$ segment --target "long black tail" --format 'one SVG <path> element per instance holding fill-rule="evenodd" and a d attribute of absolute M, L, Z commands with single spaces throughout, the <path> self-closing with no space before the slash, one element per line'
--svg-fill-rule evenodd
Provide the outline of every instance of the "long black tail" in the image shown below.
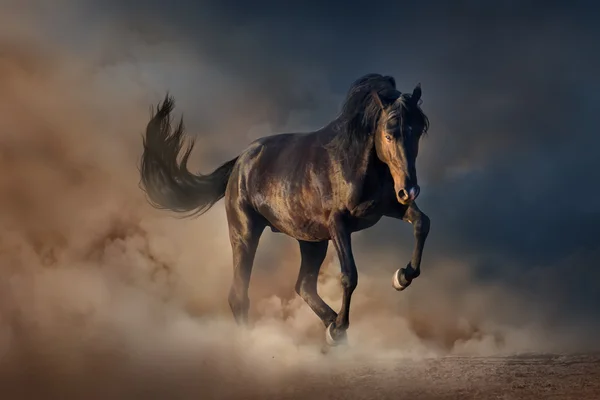
<path fill-rule="evenodd" d="M 147 194 L 150 204 L 156 208 L 169 210 L 179 213 L 183 213 L 185 217 L 201 215 L 207 211 L 224 196 L 228 181 L 238 157 L 227 162 L 208 175 L 194 174 L 187 170 L 187 162 L 194 146 L 194 141 L 190 139 L 179 163 L 177 159 L 183 147 L 184 137 L 184 127 L 182 119 L 173 131 L 171 125 L 171 113 L 174 107 L 174 99 L 167 95 L 163 103 L 158 105 L 156 112 L 148 123 L 143 143 L 144 149 L 140 164 L 141 187 Z"/>

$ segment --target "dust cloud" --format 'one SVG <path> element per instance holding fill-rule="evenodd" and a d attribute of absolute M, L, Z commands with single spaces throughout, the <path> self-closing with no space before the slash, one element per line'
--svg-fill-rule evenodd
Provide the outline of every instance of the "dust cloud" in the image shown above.
<path fill-rule="evenodd" d="M 149 207 L 139 186 L 137 164 L 141 149 L 141 134 L 150 115 L 149 107 L 163 97 L 165 90 L 139 60 L 99 64 L 97 55 L 72 53 L 33 29 L 33 24 L 13 23 L 5 15 L 0 45 L 0 292 L 0 388 L 3 398 L 173 398 L 242 396 L 246 398 L 276 397 L 291 382 L 301 382 L 304 377 L 342 370 L 351 365 L 455 354 L 491 355 L 525 351 L 551 351 L 565 343 L 557 332 L 550 337 L 522 296 L 503 286 L 475 284 L 468 262 L 435 258 L 433 248 L 425 256 L 424 272 L 408 291 L 399 294 L 391 288 L 391 275 L 410 254 L 392 249 L 369 255 L 370 262 L 383 267 L 362 269 L 352 307 L 349 349 L 322 355 L 323 326 L 293 290 L 300 259 L 295 241 L 266 232 L 259 250 L 250 292 L 253 329 L 241 330 L 234 325 L 227 302 L 231 271 L 231 256 L 222 202 L 198 220 L 179 220 Z M 329 303 L 339 308 L 338 263 L 331 253 L 322 272 L 319 291 Z M 177 46 L 168 53 L 191 69 L 202 63 Z M 222 135 L 222 148 L 231 141 Z"/>

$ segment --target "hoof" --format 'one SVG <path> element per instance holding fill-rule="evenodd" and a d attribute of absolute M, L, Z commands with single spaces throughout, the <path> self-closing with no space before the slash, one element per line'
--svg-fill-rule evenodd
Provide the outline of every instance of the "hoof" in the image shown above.
<path fill-rule="evenodd" d="M 326 329 L 325 335 L 326 337 L 326 344 L 332 347 L 337 346 L 346 342 L 346 335 L 345 331 L 341 334 L 336 335 L 333 329 L 334 329 L 334 323 L 332 322 Z"/>
<path fill-rule="evenodd" d="M 401 291 L 405 289 L 409 286 L 412 281 L 413 280 L 407 280 L 405 276 L 405 268 L 397 270 L 393 277 L 392 284 L 392 285 L 397 291 Z"/>

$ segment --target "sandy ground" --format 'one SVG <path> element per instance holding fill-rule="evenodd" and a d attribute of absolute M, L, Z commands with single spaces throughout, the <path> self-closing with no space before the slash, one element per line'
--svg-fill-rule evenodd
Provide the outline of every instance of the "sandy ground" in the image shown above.
<path fill-rule="evenodd" d="M 405 360 L 366 365 L 358 363 L 340 364 L 325 372 L 315 372 L 293 373 L 291 377 L 271 385 L 263 384 L 242 375 L 237 382 L 230 380 L 215 385 L 205 381 L 212 379 L 209 374 L 199 374 L 194 385 L 185 380 L 165 382 L 166 386 L 160 387 L 161 378 L 154 379 L 145 376 L 145 385 L 137 381 L 138 390 L 122 390 L 117 386 L 128 387 L 132 382 L 108 376 L 100 382 L 88 382 L 84 385 L 74 374 L 68 381 L 49 379 L 32 374 L 31 379 L 18 382 L 13 381 L 11 390 L 4 392 L 3 399 L 88 399 L 92 398 L 129 399 L 328 399 L 578 399 L 600 399 L 600 354 L 564 355 L 535 355 L 503 357 L 447 357 L 415 361 Z"/>
<path fill-rule="evenodd" d="M 506 399 L 600 399 L 600 354 L 567 356 L 555 355 L 530 355 L 526 356 L 490 358 L 452 357 L 419 361 L 403 361 L 394 366 L 353 367 L 341 375 L 335 375 L 326 381 L 317 377 L 290 387 L 287 393 L 272 398 L 373 399 Z"/>

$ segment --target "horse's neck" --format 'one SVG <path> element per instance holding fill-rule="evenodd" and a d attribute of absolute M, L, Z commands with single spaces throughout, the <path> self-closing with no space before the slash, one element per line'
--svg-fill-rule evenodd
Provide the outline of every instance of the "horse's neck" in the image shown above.
<path fill-rule="evenodd" d="M 363 182 L 367 180 L 373 174 L 373 170 L 375 167 L 375 162 L 377 158 L 373 145 L 368 145 L 365 149 L 357 163 L 357 167 L 356 170 L 358 179 Z"/>
<path fill-rule="evenodd" d="M 368 153 L 365 153 L 365 157 L 361 166 L 362 173 L 360 179 L 363 190 L 368 190 L 369 192 L 373 192 L 375 188 L 381 187 L 381 183 L 385 181 L 389 175 L 389 167 L 379 159 L 373 146 Z"/>
<path fill-rule="evenodd" d="M 347 199 L 351 206 L 357 206 L 360 201 L 364 198 L 365 192 L 373 185 L 372 181 L 378 177 L 378 161 L 373 144 L 369 144 L 365 149 L 357 158 L 350 173 L 345 177 L 346 187 L 350 189 L 347 193 Z"/>
<path fill-rule="evenodd" d="M 376 157 L 371 139 L 369 142 L 360 153 L 351 155 L 350 157 L 344 153 L 340 153 L 340 157 L 344 159 L 338 159 L 340 162 L 344 177 L 347 183 L 355 185 L 357 181 L 361 181 L 365 179 L 368 174 L 370 168 L 373 160 L 373 156 Z"/>

